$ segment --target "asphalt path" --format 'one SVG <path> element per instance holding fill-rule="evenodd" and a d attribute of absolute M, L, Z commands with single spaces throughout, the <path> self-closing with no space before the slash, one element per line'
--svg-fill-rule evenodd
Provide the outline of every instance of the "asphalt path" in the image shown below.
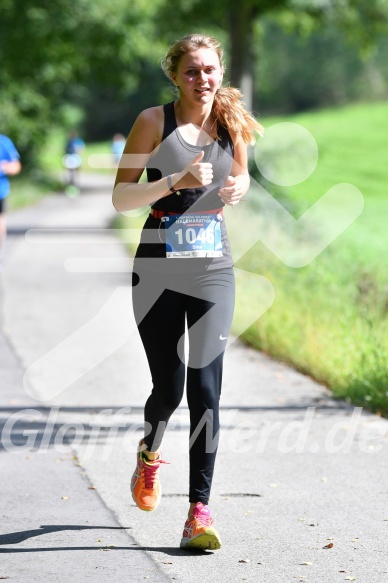
<path fill-rule="evenodd" d="M 114 214 L 110 199 L 112 176 L 83 176 L 81 196 L 72 199 L 60 193 L 43 199 L 35 206 L 10 214 L 6 258 L 1 277 L 2 331 L 0 335 L 1 411 L 2 523 L 0 537 L 0 577 L 18 581 L 70 582 L 75 580 L 156 581 L 176 580 L 185 583 L 222 580 L 226 583 L 242 581 L 333 583 L 352 580 L 364 583 L 388 582 L 388 494 L 387 421 L 344 402 L 333 399 L 327 388 L 235 340 L 227 348 L 221 406 L 222 431 L 210 504 L 223 544 L 220 551 L 195 554 L 178 549 L 188 503 L 188 411 L 185 400 L 171 419 L 163 444 L 163 457 L 171 463 L 161 468 L 163 496 L 159 507 L 154 513 L 143 513 L 134 506 L 130 492 L 130 480 L 142 424 L 142 408 L 152 385 L 146 360 L 131 314 L 130 262 L 121 241 L 109 226 Z"/>

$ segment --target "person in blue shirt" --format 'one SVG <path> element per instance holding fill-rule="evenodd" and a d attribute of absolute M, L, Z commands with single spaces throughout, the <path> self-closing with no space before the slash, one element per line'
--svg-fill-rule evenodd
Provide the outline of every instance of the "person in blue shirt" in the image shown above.
<path fill-rule="evenodd" d="M 117 166 L 119 163 L 125 147 L 126 141 L 125 137 L 121 134 L 120 133 L 116 133 L 113 137 L 112 141 L 112 145 L 111 147 L 113 155 L 115 165 Z"/>
<path fill-rule="evenodd" d="M 5 202 L 5 200 L 10 192 L 10 185 L 8 177 L 19 173 L 21 169 L 20 157 L 18 152 L 11 139 L 4 135 L 0 134 L 0 262 L 6 235 Z"/>
<path fill-rule="evenodd" d="M 85 144 L 76 131 L 72 130 L 69 135 L 65 147 L 65 153 L 62 159 L 62 162 L 67 171 L 65 179 L 65 192 L 71 196 L 76 196 L 80 193 L 79 182 L 79 172 L 82 162 L 82 153 L 85 148 Z"/>
<path fill-rule="evenodd" d="M 78 154 L 79 156 L 85 147 L 84 141 L 80 138 L 75 130 L 73 130 L 69 134 L 65 149 L 65 154 L 70 155 Z"/>

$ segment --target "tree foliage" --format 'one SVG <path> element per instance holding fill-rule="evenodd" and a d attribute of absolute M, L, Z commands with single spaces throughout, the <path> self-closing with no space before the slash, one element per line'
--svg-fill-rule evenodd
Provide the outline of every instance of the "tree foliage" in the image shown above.
<path fill-rule="evenodd" d="M 166 23 L 162 29 L 170 37 L 182 29 L 182 22 L 193 24 L 197 27 L 214 27 L 215 23 L 228 34 L 230 82 L 242 89 L 248 107 L 252 107 L 252 98 L 255 82 L 253 76 L 254 72 L 255 48 L 257 41 L 255 34 L 255 24 L 266 16 L 275 14 L 288 30 L 296 30 L 301 34 L 309 34 L 328 23 L 333 25 L 365 52 L 372 46 L 377 36 L 388 29 L 388 0 L 239 0 L 214 0 L 210 3 L 206 0 L 185 0 L 179 9 L 167 3 L 161 5 L 162 23 Z"/>
<path fill-rule="evenodd" d="M 0 100 L 0 132 L 11 135 L 23 154 L 24 161 L 34 162 L 34 156 L 50 129 L 51 124 L 58 122 L 61 104 L 85 96 L 95 85 L 108 87 L 119 92 L 126 92 L 135 85 L 141 70 L 141 64 L 158 45 L 148 41 L 153 31 L 153 15 L 159 4 L 159 0 L 149 3 L 144 0 L 132 0 L 130 4 L 123 0 L 78 0 L 74 4 L 64 0 L 3 0 L 0 24 L 0 50 L 2 57 L 0 68 L 0 82 L 2 89 Z"/>

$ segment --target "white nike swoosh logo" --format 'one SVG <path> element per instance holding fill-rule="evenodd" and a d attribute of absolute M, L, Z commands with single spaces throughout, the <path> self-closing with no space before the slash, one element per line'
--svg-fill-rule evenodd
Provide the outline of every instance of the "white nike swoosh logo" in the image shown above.
<path fill-rule="evenodd" d="M 222 336 L 222 333 L 219 337 L 219 339 L 223 340 L 227 340 L 229 338 L 227 337 Z"/>

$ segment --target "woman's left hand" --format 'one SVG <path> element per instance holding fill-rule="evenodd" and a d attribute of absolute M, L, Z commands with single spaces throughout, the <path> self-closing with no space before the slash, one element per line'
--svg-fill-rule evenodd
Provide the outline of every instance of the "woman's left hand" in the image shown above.
<path fill-rule="evenodd" d="M 237 205 L 244 193 L 241 183 L 232 176 L 228 176 L 224 187 L 220 189 L 218 194 L 224 203 L 228 205 L 232 206 Z"/>

